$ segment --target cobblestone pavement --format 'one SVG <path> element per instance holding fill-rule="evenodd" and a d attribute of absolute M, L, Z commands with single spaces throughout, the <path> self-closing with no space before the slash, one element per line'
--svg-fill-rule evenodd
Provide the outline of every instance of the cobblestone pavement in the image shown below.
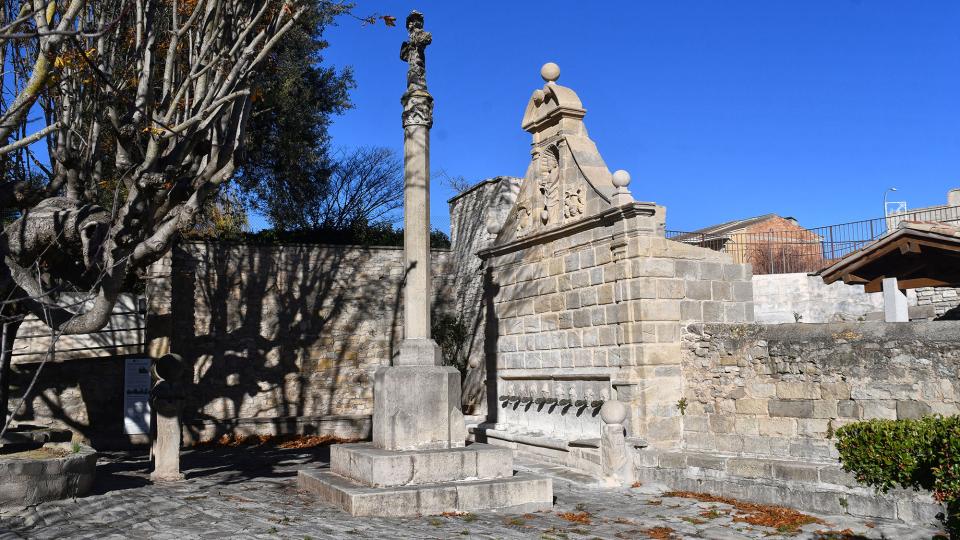
<path fill-rule="evenodd" d="M 933 527 L 926 529 L 891 523 L 872 523 L 853 518 L 818 516 L 824 523 L 806 525 L 796 531 L 781 531 L 736 520 L 739 513 L 728 504 L 703 502 L 688 498 L 666 497 L 653 488 L 598 489 L 583 483 L 585 478 L 561 469 L 540 468 L 518 460 L 518 466 L 553 475 L 556 503 L 553 512 L 519 515 L 488 513 L 402 519 L 352 518 L 295 489 L 297 469 L 325 465 L 329 449 L 294 450 L 237 448 L 188 450 L 183 461 L 188 480 L 174 484 L 152 485 L 147 481 L 148 468 L 145 455 L 109 454 L 102 458 L 94 493 L 81 499 L 54 502 L 15 511 L 0 511 L 0 540 L 25 538 L 92 539 L 136 538 L 143 539 L 266 538 L 324 539 L 331 538 L 475 538 L 604 539 L 656 538 L 752 539 L 805 538 L 854 540 L 862 538 L 929 539 L 938 533 Z"/>

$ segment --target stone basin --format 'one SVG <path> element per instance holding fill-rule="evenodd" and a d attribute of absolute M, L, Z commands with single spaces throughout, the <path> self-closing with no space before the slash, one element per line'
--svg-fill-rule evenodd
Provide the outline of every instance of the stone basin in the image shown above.
<path fill-rule="evenodd" d="M 41 429 L 33 431 L 20 426 L 18 430 L 5 434 L 4 442 L 0 444 L 0 507 L 23 507 L 47 501 L 83 496 L 90 491 L 94 480 L 98 453 L 91 447 L 81 444 L 75 446 L 68 442 L 47 442 L 62 440 L 62 430 Z"/>

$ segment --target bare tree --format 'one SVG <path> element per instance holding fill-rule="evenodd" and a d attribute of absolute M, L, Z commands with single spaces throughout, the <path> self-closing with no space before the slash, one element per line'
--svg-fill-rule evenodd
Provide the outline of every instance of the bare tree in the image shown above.
<path fill-rule="evenodd" d="M 312 226 L 325 228 L 342 229 L 385 221 L 393 221 L 395 211 L 402 207 L 404 182 L 402 162 L 393 150 L 381 147 L 363 147 L 350 152 L 341 151 L 332 169 L 326 189 L 323 194 L 313 205 L 311 216 Z"/>
<path fill-rule="evenodd" d="M 258 67 L 269 59 L 272 48 L 308 9 L 347 10 L 344 4 L 301 0 L 96 0 L 0 0 L 0 53 L 3 59 L 4 92 L 0 101 L 0 206 L 19 215 L 0 235 L 0 285 L 4 343 L 0 366 L 0 428 L 5 424 L 10 344 L 24 315 L 31 312 L 58 334 L 85 333 L 103 328 L 119 295 L 145 267 L 163 255 L 179 231 L 187 228 L 219 186 L 231 178 L 258 81 Z M 83 291 L 86 302 L 69 305 L 59 299 L 62 291 Z"/>
<path fill-rule="evenodd" d="M 467 191 L 471 186 L 464 175 L 455 175 L 457 176 L 450 175 L 445 169 L 439 169 L 432 174 L 438 178 L 447 185 L 457 194 L 461 194 Z"/>

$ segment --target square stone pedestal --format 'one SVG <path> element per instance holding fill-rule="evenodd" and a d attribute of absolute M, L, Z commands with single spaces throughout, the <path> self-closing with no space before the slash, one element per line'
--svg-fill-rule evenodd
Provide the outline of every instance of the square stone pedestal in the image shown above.
<path fill-rule="evenodd" d="M 512 449 L 477 443 L 465 447 L 466 431 L 460 408 L 460 374 L 453 367 L 430 365 L 428 349 L 421 364 L 380 368 L 375 375 L 373 430 L 373 442 L 332 446 L 330 470 L 299 471 L 298 488 L 317 494 L 320 498 L 355 516 L 399 517 L 471 511 L 496 510 L 527 512 L 551 509 L 553 502 L 551 479 L 525 474 L 514 474 Z"/>
<path fill-rule="evenodd" d="M 375 372 L 374 389 L 373 442 L 376 447 L 388 450 L 417 450 L 462 447 L 466 438 L 465 424 L 460 409 L 460 373 L 454 367 L 430 365 L 406 365 L 380 368 Z"/>
<path fill-rule="evenodd" d="M 496 510 L 520 513 L 547 510 L 553 507 L 552 479 L 522 473 L 514 474 L 512 450 L 478 443 L 458 448 L 403 451 L 391 451 L 378 448 L 369 443 L 336 445 L 331 448 L 331 470 L 301 470 L 298 476 L 298 488 L 317 494 L 322 499 L 355 516 L 403 517 L 440 514 L 446 512 L 471 512 Z"/>

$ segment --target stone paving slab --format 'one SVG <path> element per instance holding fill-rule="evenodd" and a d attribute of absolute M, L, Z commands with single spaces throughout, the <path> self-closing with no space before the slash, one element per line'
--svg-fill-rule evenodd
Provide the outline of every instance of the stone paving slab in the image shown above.
<path fill-rule="evenodd" d="M 296 489 L 297 470 L 322 466 L 329 454 L 327 449 L 296 450 L 229 448 L 186 451 L 183 461 L 188 480 L 174 484 L 152 485 L 147 482 L 148 470 L 145 456 L 109 455 L 102 461 L 94 494 L 80 499 L 56 502 L 0 513 L 0 540 L 39 539 L 163 539 L 275 538 L 314 539 L 371 538 L 422 539 L 480 538 L 491 539 L 536 538 L 544 540 L 657 538 L 750 539 L 816 538 L 928 540 L 938 533 L 935 523 L 926 529 L 885 522 L 869 522 L 848 516 L 820 516 L 828 525 L 807 525 L 795 534 L 734 521 L 729 505 L 665 496 L 653 486 L 604 490 L 584 483 L 587 479 L 567 471 L 518 461 L 518 469 L 551 476 L 554 481 L 555 505 L 552 511 L 522 514 L 484 513 L 414 518 L 389 518 L 351 517 Z M 847 530 L 858 536 L 832 537 L 816 534 L 816 530 Z M 562 514 L 579 517 L 581 523 L 565 520 Z"/>

